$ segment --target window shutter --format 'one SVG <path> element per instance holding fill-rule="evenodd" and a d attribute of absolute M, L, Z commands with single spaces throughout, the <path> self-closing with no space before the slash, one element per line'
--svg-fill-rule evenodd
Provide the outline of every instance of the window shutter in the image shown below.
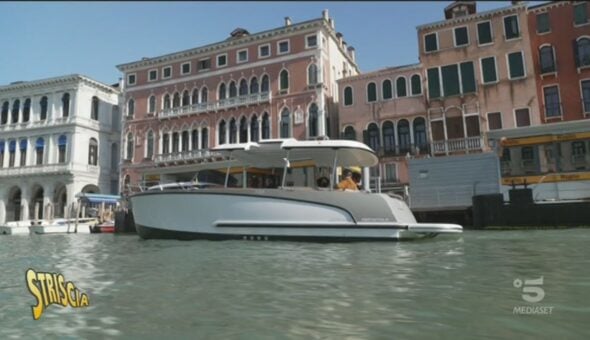
<path fill-rule="evenodd" d="M 461 77 L 461 81 L 463 86 L 463 93 L 468 93 L 475 92 L 476 90 L 475 77 L 474 73 L 473 62 L 466 62 L 460 64 Z"/>
<path fill-rule="evenodd" d="M 432 69 L 428 69 L 427 73 L 428 77 L 428 86 L 429 98 L 431 99 L 438 98 L 441 96 L 440 87 L 440 80 L 439 75 L 438 68 L 430 68 Z"/>

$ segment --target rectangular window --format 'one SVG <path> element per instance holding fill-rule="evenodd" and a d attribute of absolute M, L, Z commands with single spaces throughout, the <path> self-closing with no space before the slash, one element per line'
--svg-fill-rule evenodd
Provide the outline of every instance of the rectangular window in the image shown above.
<path fill-rule="evenodd" d="M 148 81 L 153 81 L 157 80 L 158 72 L 157 70 L 151 70 L 149 71 L 148 72 Z"/>
<path fill-rule="evenodd" d="M 168 66 L 168 67 L 163 68 L 162 74 L 163 74 L 162 78 L 164 79 L 171 78 L 172 74 L 172 67 Z"/>
<path fill-rule="evenodd" d="M 395 182 L 397 181 L 397 177 L 396 164 L 394 163 L 387 163 L 389 164 L 385 164 L 385 178 L 387 182 Z"/>
<path fill-rule="evenodd" d="M 461 77 L 462 89 L 462 93 L 471 93 L 476 91 L 476 84 L 475 80 L 473 62 L 465 62 L 460 64 Z"/>
<path fill-rule="evenodd" d="M 515 110 L 515 114 L 516 122 L 517 127 L 530 126 L 530 120 L 529 109 L 527 108 L 521 108 L 523 109 L 519 109 Z"/>
<path fill-rule="evenodd" d="M 249 50 L 245 49 L 237 52 L 237 62 L 240 63 L 247 62 L 248 60 L 248 51 Z"/>
<path fill-rule="evenodd" d="M 536 29 L 538 34 L 550 32 L 550 26 L 549 13 L 541 13 L 536 15 L 536 21 L 537 27 Z"/>
<path fill-rule="evenodd" d="M 583 141 L 575 141 L 574 143 L 573 141 L 571 145 L 572 149 L 572 155 L 583 155 L 587 152 L 586 151 L 585 145 Z"/>
<path fill-rule="evenodd" d="M 181 66 L 181 74 L 184 75 L 189 74 L 191 71 L 191 63 L 189 62 L 185 63 L 184 62 Z"/>
<path fill-rule="evenodd" d="M 574 5 L 574 24 L 577 25 L 582 25 L 587 23 L 588 22 L 587 13 L 587 5 L 584 1 L 584 3 L 581 3 Z"/>
<path fill-rule="evenodd" d="M 205 70 L 210 69 L 210 65 L 211 63 L 210 58 L 205 59 L 199 60 L 198 65 L 198 69 L 201 70 Z"/>
<path fill-rule="evenodd" d="M 283 40 L 285 41 L 279 41 L 277 45 L 278 45 L 278 54 L 284 54 L 289 53 L 290 49 L 288 40 Z"/>
<path fill-rule="evenodd" d="M 434 99 L 432 98 L 437 98 L 441 97 L 440 84 L 439 72 L 438 68 L 431 68 L 427 70 L 428 82 L 428 86 L 429 98 Z"/>
<path fill-rule="evenodd" d="M 494 83 L 498 81 L 496 69 L 495 57 L 491 56 L 493 57 L 482 58 L 481 61 L 482 79 L 484 84 L 490 83 Z"/>
<path fill-rule="evenodd" d="M 127 85 L 135 85 L 136 83 L 136 74 L 128 74 L 127 79 Z"/>
<path fill-rule="evenodd" d="M 468 35 L 468 31 L 467 27 L 459 27 L 454 29 L 454 35 L 455 47 L 458 47 L 468 45 L 469 41 Z"/>
<path fill-rule="evenodd" d="M 222 67 L 227 66 L 227 54 L 217 55 L 217 67 Z"/>
<path fill-rule="evenodd" d="M 270 44 L 266 44 L 264 45 L 260 45 L 259 48 L 259 58 L 264 58 L 270 56 Z"/>
<path fill-rule="evenodd" d="M 478 40 L 478 44 L 481 45 L 491 43 L 493 40 L 492 36 L 491 23 L 490 21 L 485 21 L 487 22 L 482 22 L 477 24 Z"/>
<path fill-rule="evenodd" d="M 581 82 L 582 93 L 583 107 L 584 114 L 585 113 L 590 113 L 590 80 L 585 80 Z"/>
<path fill-rule="evenodd" d="M 553 48 L 550 46 L 545 46 L 540 49 L 540 60 L 541 74 L 555 72 L 555 65 Z"/>
<path fill-rule="evenodd" d="M 520 37 L 519 24 L 517 15 L 513 15 L 511 16 L 504 17 L 504 25 L 505 39 L 507 40 L 514 39 Z"/>
<path fill-rule="evenodd" d="M 493 113 L 488 113 L 488 124 L 489 130 L 495 130 L 502 129 L 502 124 L 501 113 L 499 112 L 491 112 Z"/>
<path fill-rule="evenodd" d="M 430 52 L 439 50 L 438 49 L 438 42 L 437 35 L 436 33 L 432 33 L 424 36 L 425 50 L 425 52 Z"/>
<path fill-rule="evenodd" d="M 558 86 L 552 86 L 543 88 L 545 108 L 545 117 L 557 117 L 561 116 L 561 107 L 559 95 L 559 91 Z"/>
<path fill-rule="evenodd" d="M 315 35 L 306 36 L 306 48 L 310 48 L 317 47 L 317 35 L 313 34 Z"/>
<path fill-rule="evenodd" d="M 445 97 L 456 95 L 460 93 L 460 88 L 458 70 L 458 65 L 450 65 L 441 67 L 441 71 L 443 87 L 443 93 Z"/>
<path fill-rule="evenodd" d="M 509 77 L 510 79 L 521 78 L 525 76 L 525 74 L 523 58 L 522 52 L 516 52 L 508 54 L 509 73 Z"/>

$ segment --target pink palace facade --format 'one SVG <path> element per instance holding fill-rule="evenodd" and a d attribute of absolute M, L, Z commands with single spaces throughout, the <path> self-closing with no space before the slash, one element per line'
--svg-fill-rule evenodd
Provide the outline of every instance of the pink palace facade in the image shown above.
<path fill-rule="evenodd" d="M 122 98 L 125 121 L 122 134 L 122 161 L 121 171 L 123 191 L 130 185 L 190 180 L 194 173 L 191 169 L 195 163 L 216 160 L 215 154 L 208 150 L 218 145 L 277 138 L 311 139 L 338 136 L 338 96 L 337 79 L 357 75 L 359 71 L 355 61 L 354 48 L 348 47 L 341 33 L 335 31 L 334 22 L 325 9 L 321 18 L 294 24 L 289 17 L 285 18 L 284 26 L 253 34 L 241 28 L 235 29 L 226 40 L 208 45 L 152 58 L 148 58 L 117 66 L 125 75 Z"/>

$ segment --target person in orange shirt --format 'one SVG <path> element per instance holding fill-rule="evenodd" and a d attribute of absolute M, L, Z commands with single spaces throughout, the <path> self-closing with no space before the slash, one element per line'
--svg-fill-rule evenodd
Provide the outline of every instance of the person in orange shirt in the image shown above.
<path fill-rule="evenodd" d="M 343 190 L 347 190 L 358 191 L 358 187 L 352 177 L 352 173 L 349 169 L 345 169 L 343 173 L 344 177 L 345 178 L 341 180 L 338 185 L 338 189 Z"/>

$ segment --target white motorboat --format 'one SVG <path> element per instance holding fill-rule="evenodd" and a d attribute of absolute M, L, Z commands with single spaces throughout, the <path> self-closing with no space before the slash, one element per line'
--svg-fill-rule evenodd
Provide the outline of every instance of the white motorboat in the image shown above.
<path fill-rule="evenodd" d="M 71 218 L 67 219 L 59 218 L 61 219 L 56 219 L 49 223 L 43 223 L 35 225 L 31 225 L 29 228 L 31 234 L 56 234 L 79 233 L 87 234 L 91 233 L 91 228 L 99 222 L 96 218 L 79 218 L 76 223 L 76 219 Z"/>
<path fill-rule="evenodd" d="M 378 160 L 373 151 L 362 142 L 334 140 L 302 141 L 287 139 L 283 140 L 267 140 L 256 143 L 223 145 L 214 149 L 229 158 L 224 187 L 199 183 L 156 186 L 148 190 L 130 195 L 130 201 L 138 233 L 144 239 L 158 238 L 223 240 L 230 239 L 265 240 L 296 240 L 338 242 L 361 241 L 388 241 L 434 237 L 440 234 L 457 234 L 462 232 L 462 226 L 453 224 L 418 223 L 406 203 L 400 198 L 385 194 L 363 191 L 349 192 L 335 189 L 336 168 L 355 166 L 369 167 L 377 164 Z M 244 174 L 255 169 L 282 169 L 281 185 L 275 188 L 257 188 L 247 187 Z M 315 186 L 318 169 L 327 169 L 331 172 L 329 188 L 319 188 Z M 242 187 L 228 187 L 231 169 L 243 169 Z"/>
<path fill-rule="evenodd" d="M 25 220 L 21 221 L 14 221 L 6 222 L 4 225 L 0 226 L 0 235 L 28 235 L 30 232 L 29 226 L 30 228 L 32 221 L 30 220 Z"/>

